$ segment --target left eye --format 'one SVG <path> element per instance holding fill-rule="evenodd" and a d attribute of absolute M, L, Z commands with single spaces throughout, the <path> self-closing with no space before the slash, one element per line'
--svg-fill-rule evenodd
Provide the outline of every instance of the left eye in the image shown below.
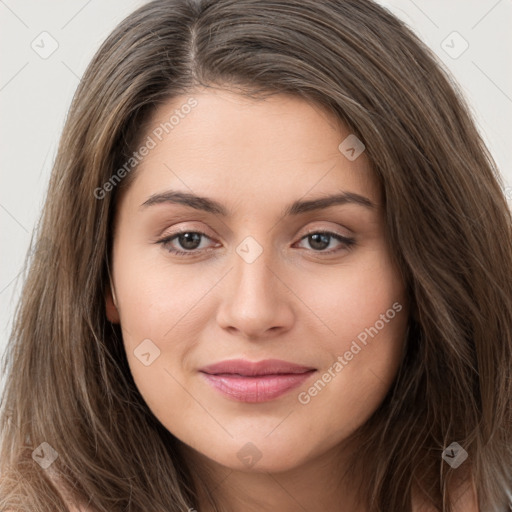
<path fill-rule="evenodd" d="M 338 241 L 342 246 L 342 248 L 348 249 L 355 244 L 355 240 L 332 232 L 324 231 L 316 231 L 308 234 L 300 240 L 308 240 L 311 246 L 316 248 L 315 252 L 320 252 L 330 254 L 330 253 L 339 252 L 340 248 L 332 250 L 326 251 L 325 250 L 330 244 L 333 239 Z"/>
<path fill-rule="evenodd" d="M 205 238 L 210 239 L 207 235 L 201 232 L 189 231 L 185 231 L 164 238 L 158 241 L 169 253 L 186 256 L 191 256 L 206 248 L 200 248 L 201 238 Z M 314 231 L 302 237 L 300 241 L 307 240 L 315 252 L 327 254 L 337 252 L 343 249 L 348 249 L 355 244 L 354 238 L 348 238 L 333 232 L 323 231 Z M 331 245 L 332 240 L 336 240 L 341 244 L 341 248 L 332 249 L 327 251 L 325 249 Z M 175 248 L 172 244 L 176 239 L 183 250 Z"/>

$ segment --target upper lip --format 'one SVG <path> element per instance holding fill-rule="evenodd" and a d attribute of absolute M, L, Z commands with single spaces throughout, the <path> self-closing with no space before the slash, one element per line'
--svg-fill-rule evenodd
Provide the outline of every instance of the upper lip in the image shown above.
<path fill-rule="evenodd" d="M 301 365 L 277 359 L 270 359 L 253 362 L 241 359 L 231 359 L 212 364 L 204 367 L 199 370 L 204 373 L 213 374 L 236 374 L 244 376 L 253 376 L 283 374 L 294 374 L 305 373 L 316 368 Z"/>

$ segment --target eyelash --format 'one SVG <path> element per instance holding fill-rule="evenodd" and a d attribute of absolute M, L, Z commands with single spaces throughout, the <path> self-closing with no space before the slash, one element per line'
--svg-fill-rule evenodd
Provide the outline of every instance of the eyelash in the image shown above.
<path fill-rule="evenodd" d="M 184 251 L 177 249 L 169 249 L 165 246 L 181 235 L 186 234 L 197 234 L 210 239 L 206 234 L 199 231 L 183 230 L 159 240 L 155 243 L 162 245 L 169 253 L 179 256 L 192 257 L 205 250 L 198 250 L 196 249 L 188 251 Z M 346 237 L 333 232 L 322 230 L 315 230 L 308 233 L 301 238 L 300 241 L 306 239 L 310 236 L 315 234 L 326 235 L 337 240 L 343 244 L 348 251 L 356 245 L 355 239 Z M 318 251 L 313 250 L 313 252 L 320 254 L 331 254 L 339 252 L 342 248 L 326 251 Z M 211 249 L 206 249 L 206 251 L 210 251 Z"/>

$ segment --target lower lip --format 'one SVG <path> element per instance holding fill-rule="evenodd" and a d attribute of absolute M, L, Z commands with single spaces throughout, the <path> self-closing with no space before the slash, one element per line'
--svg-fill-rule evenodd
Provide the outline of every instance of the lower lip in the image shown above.
<path fill-rule="evenodd" d="M 304 373 L 294 374 L 278 374 L 250 377 L 231 374 L 209 374 L 202 372 L 201 373 L 210 385 L 227 397 L 242 402 L 249 402 L 254 403 L 270 401 L 279 397 L 291 390 L 299 386 L 313 374 L 316 370 L 312 370 Z"/>

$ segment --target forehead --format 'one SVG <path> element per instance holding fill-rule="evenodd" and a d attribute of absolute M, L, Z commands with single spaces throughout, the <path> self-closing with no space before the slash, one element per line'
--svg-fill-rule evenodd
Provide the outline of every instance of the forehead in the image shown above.
<path fill-rule="evenodd" d="M 344 191 L 362 193 L 376 203 L 380 202 L 378 186 L 364 151 L 352 161 L 341 151 L 354 136 L 335 116 L 319 105 L 293 95 L 281 94 L 255 99 L 225 90 L 203 89 L 170 100 L 158 108 L 144 127 L 142 141 L 151 146 L 137 167 L 129 196 L 136 194 L 138 200 L 169 188 L 178 188 L 195 194 L 229 198 L 233 209 L 250 198 L 264 206 L 271 201 L 288 204 L 292 198 Z"/>

